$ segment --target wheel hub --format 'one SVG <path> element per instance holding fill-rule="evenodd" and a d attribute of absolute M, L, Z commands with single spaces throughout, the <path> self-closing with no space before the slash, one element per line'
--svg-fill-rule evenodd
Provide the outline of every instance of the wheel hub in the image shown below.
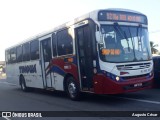
<path fill-rule="evenodd" d="M 76 88 L 74 83 L 71 82 L 68 86 L 68 90 L 71 96 L 74 97 L 76 92 Z"/>

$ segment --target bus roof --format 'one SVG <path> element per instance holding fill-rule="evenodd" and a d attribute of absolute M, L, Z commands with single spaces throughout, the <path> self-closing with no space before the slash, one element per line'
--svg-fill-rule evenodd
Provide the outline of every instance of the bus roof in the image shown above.
<path fill-rule="evenodd" d="M 88 18 L 91 18 L 95 20 L 99 20 L 98 19 L 97 15 L 99 11 L 105 11 L 103 10 L 108 11 L 114 11 L 123 12 L 127 12 L 139 14 L 146 16 L 146 15 L 137 11 L 132 10 L 128 9 L 118 8 L 110 8 L 106 9 L 101 9 L 95 10 L 81 16 L 74 19 L 75 20 L 70 21 L 58 26 L 51 30 L 43 33 L 37 34 L 36 36 L 32 37 L 29 38 L 17 44 L 6 49 L 6 50 L 14 47 L 18 45 L 20 45 L 26 42 L 27 42 L 40 38 L 44 36 L 55 32 L 68 27 L 72 25 L 82 21 Z"/>

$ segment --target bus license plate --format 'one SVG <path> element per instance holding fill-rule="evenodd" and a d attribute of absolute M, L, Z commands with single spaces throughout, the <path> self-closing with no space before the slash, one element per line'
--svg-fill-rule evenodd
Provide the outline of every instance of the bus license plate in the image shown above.
<path fill-rule="evenodd" d="M 133 85 L 135 86 L 133 87 L 141 87 L 142 85 L 142 83 L 138 83 Z"/>

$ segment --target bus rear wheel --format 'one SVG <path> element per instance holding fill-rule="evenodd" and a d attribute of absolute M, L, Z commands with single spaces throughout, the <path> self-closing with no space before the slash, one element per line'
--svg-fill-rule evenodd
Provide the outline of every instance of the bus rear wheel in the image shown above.
<path fill-rule="evenodd" d="M 75 81 L 73 77 L 69 77 L 67 80 L 67 88 L 66 86 L 67 90 L 67 92 L 68 96 L 72 99 L 70 100 L 74 100 L 75 101 L 80 99 L 80 93 L 79 88 Z"/>
<path fill-rule="evenodd" d="M 20 82 L 21 90 L 25 92 L 28 91 L 28 87 L 26 85 L 25 80 L 23 76 L 20 77 Z"/>

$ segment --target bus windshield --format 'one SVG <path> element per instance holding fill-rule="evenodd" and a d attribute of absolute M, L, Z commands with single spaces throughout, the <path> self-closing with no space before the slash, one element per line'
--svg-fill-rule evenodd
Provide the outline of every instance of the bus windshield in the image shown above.
<path fill-rule="evenodd" d="M 101 60 L 107 62 L 133 62 L 142 61 L 146 61 L 151 59 L 151 51 L 149 45 L 148 35 L 148 31 L 147 28 L 140 26 L 134 27 L 136 26 L 121 26 L 117 24 L 118 25 L 103 25 L 101 26 L 101 30 L 103 38 L 103 43 L 101 43 L 99 44 L 100 54 Z"/>

